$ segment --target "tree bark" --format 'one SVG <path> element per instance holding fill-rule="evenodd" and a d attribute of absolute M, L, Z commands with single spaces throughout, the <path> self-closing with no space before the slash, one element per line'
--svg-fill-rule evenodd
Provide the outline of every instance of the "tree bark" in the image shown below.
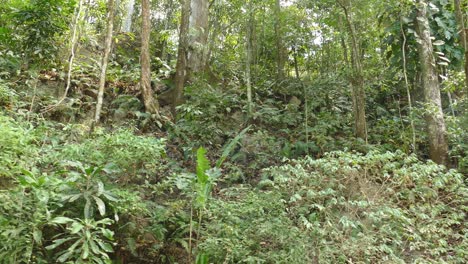
<path fill-rule="evenodd" d="M 105 47 L 101 63 L 101 69 L 99 86 L 97 102 L 95 116 L 95 123 L 99 123 L 101 115 L 105 85 L 108 60 L 111 49 L 113 32 L 114 12 L 114 0 L 108 0 L 107 6 L 108 10 L 107 24 L 106 27 L 107 28 L 105 40 Z"/>
<path fill-rule="evenodd" d="M 205 69 L 206 64 L 207 50 L 208 30 L 209 22 L 209 5 L 208 0 L 191 0 L 191 12 L 189 21 L 190 35 L 190 44 L 188 58 L 188 65 L 190 72 L 196 73 L 201 71 Z"/>
<path fill-rule="evenodd" d="M 247 93 L 248 113 L 249 117 L 249 119 L 252 113 L 252 94 L 251 75 L 251 71 L 252 49 L 253 51 L 252 42 L 252 36 L 254 20 L 253 13 L 253 6 L 252 1 L 254 0 L 250 0 L 248 6 L 248 17 L 246 27 L 246 69 L 245 73 Z"/>
<path fill-rule="evenodd" d="M 128 4 L 127 5 L 124 22 L 122 28 L 122 32 L 131 32 L 132 21 L 132 17 L 134 12 L 134 8 L 135 0 L 129 0 Z"/>
<path fill-rule="evenodd" d="M 462 12 L 460 0 L 454 0 L 455 14 L 459 29 L 459 40 L 464 50 L 465 60 L 464 64 L 465 76 L 465 88 L 468 93 L 468 30 L 465 25 L 464 21 L 463 12 Z"/>
<path fill-rule="evenodd" d="M 146 112 L 149 113 L 159 115 L 159 104 L 157 100 L 155 100 L 151 86 L 151 79 L 150 56 L 149 44 L 150 28 L 150 9 L 149 0 L 142 0 L 142 26 L 141 37 L 142 41 L 141 52 L 141 78 L 140 82 L 141 86 L 141 90 L 144 102 Z"/>
<path fill-rule="evenodd" d="M 275 33 L 276 37 L 277 61 L 277 81 L 279 81 L 283 80 L 285 75 L 284 72 L 285 59 L 284 58 L 284 48 L 282 34 L 282 28 L 281 9 L 280 0 L 276 0 L 274 9 L 275 15 Z"/>
<path fill-rule="evenodd" d="M 184 86 L 187 74 L 187 64 L 188 42 L 189 20 L 190 14 L 190 10 L 191 0 L 181 0 L 182 7 L 181 14 L 181 20 L 180 24 L 179 37 L 178 54 L 176 67 L 175 84 L 175 90 L 173 108 L 173 113 L 175 113 L 175 107 L 179 105 L 183 102 L 183 94 Z"/>
<path fill-rule="evenodd" d="M 367 128 L 365 107 L 366 105 L 366 98 L 364 86 L 364 79 L 361 59 L 362 59 L 360 48 L 360 42 L 357 35 L 353 19 L 352 12 L 351 1 L 347 0 L 348 1 L 338 1 L 345 13 L 345 16 L 351 40 L 351 59 L 352 75 L 351 79 L 353 103 L 353 108 L 355 123 L 355 133 L 357 137 L 367 141 Z"/>
<path fill-rule="evenodd" d="M 429 144 L 429 154 L 431 159 L 436 163 L 446 165 L 448 161 L 448 147 L 446 139 L 446 130 L 441 101 L 438 77 L 430 32 L 429 22 L 427 16 L 427 3 L 423 0 L 418 0 L 417 5 L 416 26 L 419 37 L 417 42 L 419 57 L 422 73 L 423 88 L 425 101 L 430 112 L 426 114 L 426 121 Z"/>

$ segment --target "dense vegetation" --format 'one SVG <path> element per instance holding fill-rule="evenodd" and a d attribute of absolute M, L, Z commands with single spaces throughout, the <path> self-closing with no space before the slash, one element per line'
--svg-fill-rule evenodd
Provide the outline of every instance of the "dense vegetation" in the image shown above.
<path fill-rule="evenodd" d="M 411 1 L 331 0 L 179 0 L 73 0 L 0 0 L 0 209 L 0 264 L 31 263 L 444 263 L 467 263 L 468 154 L 468 0 L 423 0 Z"/>

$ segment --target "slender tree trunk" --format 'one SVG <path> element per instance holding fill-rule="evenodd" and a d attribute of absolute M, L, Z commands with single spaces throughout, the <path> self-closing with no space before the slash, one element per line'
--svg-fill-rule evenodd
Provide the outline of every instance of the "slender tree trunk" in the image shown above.
<path fill-rule="evenodd" d="M 173 113 L 175 113 L 175 107 L 179 105 L 183 102 L 183 94 L 184 86 L 187 74 L 187 63 L 188 41 L 189 21 L 191 0 L 181 0 L 182 7 L 181 14 L 181 20 L 180 25 L 179 36 L 178 55 L 176 67 L 175 86 L 175 90 L 173 108 Z"/>
<path fill-rule="evenodd" d="M 298 61 L 298 53 L 296 47 L 293 47 L 294 64 L 295 74 L 296 79 L 300 80 L 300 75 Z"/>
<path fill-rule="evenodd" d="M 173 4 L 172 0 L 167 0 L 166 4 L 165 5 L 166 13 L 166 17 L 164 23 L 164 30 L 167 31 L 171 22 L 173 13 Z M 168 58 L 167 47 L 167 40 L 165 40 L 161 43 L 162 45 L 161 56 L 161 60 L 166 62 L 169 63 Z"/>
<path fill-rule="evenodd" d="M 459 28 L 459 34 L 460 38 L 459 39 L 462 46 L 464 50 L 465 58 L 464 68 L 465 72 L 465 88 L 468 93 L 468 30 L 465 26 L 463 14 L 461 7 L 461 5 L 460 0 L 454 0 L 455 14 L 456 18 Z"/>
<path fill-rule="evenodd" d="M 150 0 L 142 0 L 142 26 L 141 37 L 142 41 L 141 52 L 141 78 L 140 83 L 146 112 L 149 113 L 159 115 L 159 105 L 157 100 L 155 100 L 151 86 L 151 79 L 150 56 L 149 44 L 150 30 Z"/>
<path fill-rule="evenodd" d="M 131 32 L 132 20 L 132 18 L 134 11 L 135 0 L 129 0 L 128 4 L 127 5 L 124 22 L 122 28 L 122 32 Z"/>
<path fill-rule="evenodd" d="M 446 128 L 442 108 L 438 76 L 435 60 L 433 53 L 433 49 L 428 18 L 427 17 L 427 3 L 423 0 L 419 0 L 417 3 L 417 16 L 415 20 L 419 39 L 417 42 L 419 57 L 422 73 L 423 88 L 425 101 L 428 107 L 427 110 L 431 112 L 426 115 L 426 120 L 429 144 L 429 154 L 431 159 L 437 163 L 446 165 L 448 161 L 448 147 L 446 139 Z"/>
<path fill-rule="evenodd" d="M 284 49 L 282 35 L 282 28 L 281 9 L 280 0 L 276 0 L 274 9 L 275 15 L 275 33 L 276 37 L 277 61 L 277 81 L 281 81 L 283 80 L 285 75 L 284 72 L 285 59 L 284 58 Z"/>
<path fill-rule="evenodd" d="M 414 122 L 413 117 L 413 112 L 411 94 L 410 89 L 407 72 L 406 46 L 407 40 L 403 26 L 403 20 L 401 19 L 400 25 L 400 29 L 402 34 L 403 40 L 402 48 L 403 66 L 403 71 L 408 102 L 409 111 L 409 115 L 411 127 L 412 137 L 412 149 L 413 153 L 416 153 L 416 134 Z"/>
<path fill-rule="evenodd" d="M 189 22 L 190 33 L 190 47 L 188 57 L 188 66 L 190 71 L 195 73 L 204 70 L 208 50 L 207 49 L 207 44 L 209 24 L 209 7 L 208 0 L 191 0 L 191 10 Z"/>
<path fill-rule="evenodd" d="M 99 86 L 97 102 L 95 116 L 95 123 L 99 123 L 101 115 L 103 100 L 105 85 L 108 60 L 111 49 L 112 39 L 113 33 L 114 11 L 114 0 L 108 0 L 107 6 L 108 10 L 107 24 L 106 28 L 107 28 L 105 40 L 105 47 L 101 63 L 101 69 Z"/>
<path fill-rule="evenodd" d="M 245 74 L 246 80 L 248 111 L 249 118 L 251 116 L 252 112 L 252 97 L 251 74 L 251 64 L 253 48 L 252 45 L 252 31 L 254 21 L 253 20 L 253 12 L 252 8 L 253 8 L 252 0 L 250 0 L 249 3 L 248 8 L 249 12 L 248 17 L 246 28 L 246 70 Z"/>
<path fill-rule="evenodd" d="M 345 16 L 350 35 L 351 41 L 351 63 L 353 75 L 351 79 L 353 102 L 353 108 L 355 123 L 355 132 L 357 137 L 367 141 L 367 128 L 365 107 L 366 103 L 366 98 L 364 86 L 364 79 L 361 59 L 362 59 L 360 48 L 360 42 L 357 35 L 353 19 L 352 12 L 351 1 L 348 1 L 343 2 L 339 1 L 339 3 L 342 7 L 345 13 Z"/>

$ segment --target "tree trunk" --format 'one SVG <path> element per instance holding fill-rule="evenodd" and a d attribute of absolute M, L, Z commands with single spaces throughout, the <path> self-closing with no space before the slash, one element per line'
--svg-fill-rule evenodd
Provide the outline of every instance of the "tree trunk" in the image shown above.
<path fill-rule="evenodd" d="M 246 27 L 246 69 L 245 73 L 247 93 L 248 113 L 249 117 L 249 119 L 252 113 L 252 95 L 251 76 L 251 72 L 252 50 L 253 50 L 252 43 L 252 34 L 254 21 L 253 12 L 252 8 L 253 8 L 252 0 L 250 0 L 248 6 L 248 17 Z"/>
<path fill-rule="evenodd" d="M 142 0 L 142 26 L 141 37 L 142 41 L 141 52 L 141 79 L 140 83 L 146 112 L 149 113 L 159 115 L 159 105 L 157 100 L 155 100 L 151 86 L 151 79 L 150 56 L 149 44 L 150 30 L 150 9 L 149 0 Z"/>
<path fill-rule="evenodd" d="M 426 123 L 427 127 L 430 159 L 439 164 L 447 164 L 448 158 L 448 147 L 446 139 L 446 130 L 444 118 L 442 110 L 441 100 L 438 77 L 430 32 L 429 22 L 427 16 L 427 3 L 423 0 L 419 0 L 417 3 L 417 10 L 416 25 L 419 38 L 417 42 L 419 57 L 422 73 L 422 77 L 424 97 L 430 113 L 426 114 Z"/>
<path fill-rule="evenodd" d="M 97 102 L 96 109 L 95 118 L 95 122 L 99 124 L 102 108 L 103 100 L 106 78 L 108 60 L 111 49 L 112 40 L 113 32 L 114 10 L 114 0 L 108 0 L 107 4 L 108 8 L 107 28 L 105 42 L 105 47 L 101 63 L 101 69 L 99 86 Z"/>
<path fill-rule="evenodd" d="M 355 123 L 355 133 L 357 137 L 367 141 L 367 130 L 365 106 L 366 106 L 366 98 L 364 86 L 364 79 L 362 65 L 360 47 L 358 36 L 355 29 L 352 13 L 351 1 L 347 1 L 343 2 L 339 1 L 339 3 L 342 7 L 345 13 L 345 16 L 351 39 L 351 57 L 352 75 L 351 79 L 353 103 L 353 108 Z"/>
<path fill-rule="evenodd" d="M 285 63 L 284 54 L 284 49 L 282 35 L 281 9 L 280 0 L 276 0 L 275 5 L 274 12 L 275 10 L 275 33 L 276 37 L 277 61 L 277 81 L 280 81 L 284 79 L 284 67 Z"/>
<path fill-rule="evenodd" d="M 135 0 L 129 0 L 128 4 L 127 5 L 125 17 L 124 22 L 122 28 L 122 32 L 131 32 L 132 20 L 132 18 L 134 11 Z"/>
<path fill-rule="evenodd" d="M 181 0 L 182 7 L 181 14 L 181 18 L 179 34 L 178 57 L 177 59 L 175 81 L 175 90 L 173 108 L 173 113 L 175 113 L 175 107 L 179 105 L 183 102 L 183 91 L 187 73 L 187 62 L 188 42 L 189 20 L 190 14 L 190 10 L 191 0 Z"/>
<path fill-rule="evenodd" d="M 461 9 L 461 7 L 460 0 L 454 0 L 455 14 L 456 18 L 459 28 L 459 40 L 464 50 L 465 58 L 464 68 L 465 72 L 465 88 L 468 93 L 468 29 L 466 29 L 464 21 L 463 13 Z"/>
<path fill-rule="evenodd" d="M 209 7 L 208 0 L 191 0 L 191 12 L 189 21 L 190 35 L 190 47 L 188 57 L 188 65 L 190 72 L 194 72 L 194 73 L 202 71 L 205 67 L 206 63 L 207 51 L 207 46 L 209 19 Z"/>

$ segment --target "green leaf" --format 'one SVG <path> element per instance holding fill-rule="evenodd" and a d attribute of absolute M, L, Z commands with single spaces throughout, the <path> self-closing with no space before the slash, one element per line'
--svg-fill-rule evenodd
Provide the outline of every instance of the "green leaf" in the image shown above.
<path fill-rule="evenodd" d="M 36 228 L 33 232 L 33 238 L 36 244 L 37 243 L 38 245 L 42 245 L 42 231 L 37 229 Z"/>
<path fill-rule="evenodd" d="M 91 206 L 91 202 L 88 197 L 87 199 L 86 197 L 86 203 L 84 209 L 84 213 L 85 219 L 90 219 L 91 217 L 92 211 L 90 210 L 92 210 Z"/>
<path fill-rule="evenodd" d="M 82 259 L 87 259 L 89 255 L 89 247 L 87 243 L 84 243 L 82 247 L 82 253 L 81 255 Z"/>
<path fill-rule="evenodd" d="M 97 196 L 101 196 L 99 195 L 103 194 L 104 190 L 104 184 L 100 181 L 97 182 L 98 189 Z"/>
<path fill-rule="evenodd" d="M 64 243 L 73 239 L 73 237 L 68 237 L 70 238 L 65 238 L 54 240 L 53 244 L 46 247 L 47 250 L 52 250 L 56 248 Z"/>
<path fill-rule="evenodd" d="M 67 251 L 69 250 L 65 251 L 65 253 L 60 256 L 57 260 L 58 262 L 62 262 L 62 263 L 66 261 L 71 255 L 74 252 L 72 251 Z"/>
<path fill-rule="evenodd" d="M 113 240 L 113 238 L 114 232 L 108 229 L 104 228 L 101 229 L 103 230 L 101 230 L 103 234 L 107 239 L 112 240 Z"/>
<path fill-rule="evenodd" d="M 114 201 L 114 202 L 118 201 L 118 198 L 115 197 L 114 194 L 108 191 L 105 191 L 101 194 L 105 197 L 110 201 Z"/>
<path fill-rule="evenodd" d="M 104 202 L 99 197 L 95 196 L 93 196 L 94 200 L 95 200 L 98 207 L 98 211 L 100 212 L 101 216 L 104 216 L 106 211 L 106 207 Z"/>
<path fill-rule="evenodd" d="M 199 184 L 200 183 L 205 183 L 208 181 L 208 177 L 205 172 L 210 168 L 209 162 L 207 158 L 206 157 L 206 150 L 202 147 L 200 147 L 197 151 L 197 164 L 196 171 Z"/>
<path fill-rule="evenodd" d="M 66 217 L 62 217 L 61 216 L 57 217 L 51 220 L 50 223 L 55 224 L 65 224 L 70 222 L 74 222 L 74 220 L 70 218 Z"/>
<path fill-rule="evenodd" d="M 222 164 L 225 160 L 230 154 L 234 149 L 239 142 L 243 137 L 248 130 L 249 130 L 251 126 L 249 126 L 243 130 L 233 139 L 227 144 L 223 151 L 221 156 L 216 163 L 216 167 L 219 168 L 220 168 Z"/>
<path fill-rule="evenodd" d="M 109 253 L 112 252 L 113 252 L 113 246 L 112 248 L 111 244 L 101 241 L 97 241 L 100 246 L 104 251 Z"/>
<path fill-rule="evenodd" d="M 206 264 L 210 263 L 208 261 L 208 255 L 204 254 L 205 253 L 201 253 L 197 255 L 196 260 L 196 264 Z"/>
<path fill-rule="evenodd" d="M 91 251 L 95 254 L 99 254 L 101 253 L 97 245 L 94 240 L 90 240 L 90 244 L 89 242 L 91 249 Z"/>
<path fill-rule="evenodd" d="M 81 223 L 77 222 L 73 222 L 72 226 L 71 224 L 70 232 L 71 234 L 75 234 L 82 230 L 84 227 Z"/>

